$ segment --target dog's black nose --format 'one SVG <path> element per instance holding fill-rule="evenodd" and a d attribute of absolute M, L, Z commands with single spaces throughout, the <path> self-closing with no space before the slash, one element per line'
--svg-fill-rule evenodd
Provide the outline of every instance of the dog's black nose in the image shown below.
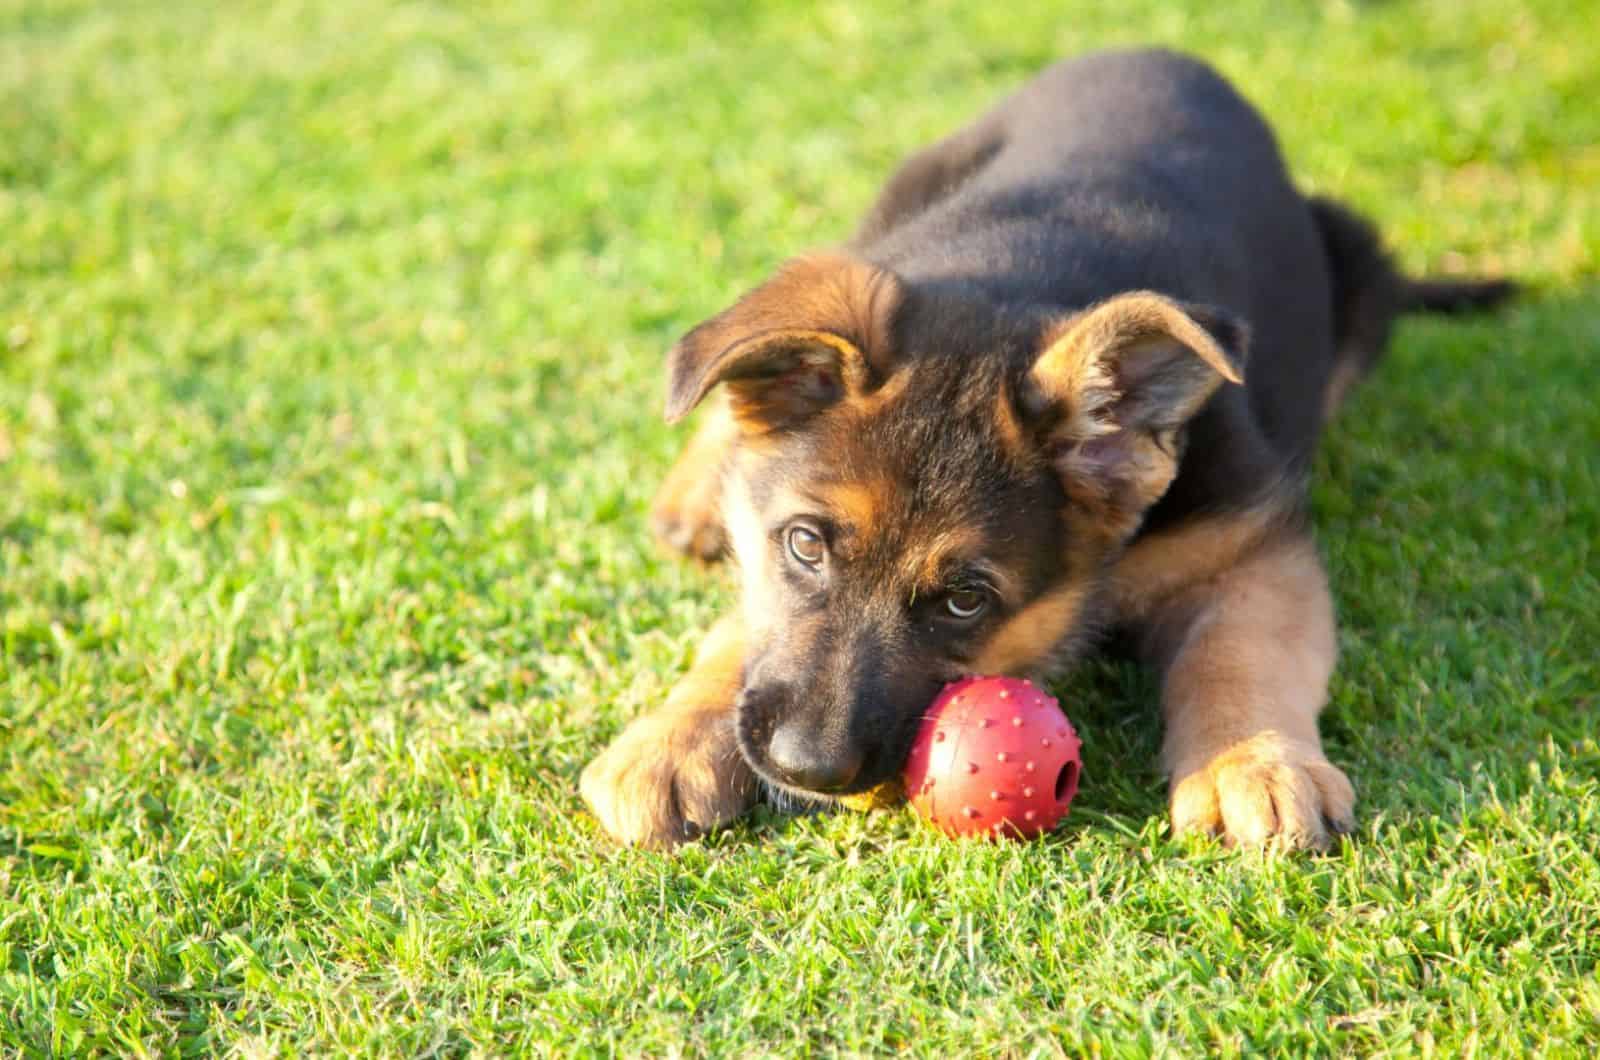
<path fill-rule="evenodd" d="M 809 791 L 832 792 L 847 789 L 862 767 L 863 755 L 848 748 L 830 748 L 802 726 L 791 724 L 778 728 L 771 738 L 767 752 L 768 760 L 785 782 Z"/>

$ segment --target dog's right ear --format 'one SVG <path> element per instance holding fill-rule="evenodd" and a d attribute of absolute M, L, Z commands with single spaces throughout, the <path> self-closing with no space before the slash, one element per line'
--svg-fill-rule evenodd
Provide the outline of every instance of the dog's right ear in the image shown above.
<path fill-rule="evenodd" d="M 717 385 L 726 383 L 734 416 L 745 430 L 769 430 L 798 422 L 848 396 L 865 393 L 877 385 L 887 372 L 894 319 L 902 300 L 901 286 L 892 273 L 842 255 L 819 255 L 795 259 L 729 309 L 696 327 L 674 346 L 668 357 L 669 380 L 666 416 L 670 423 L 681 419 Z"/>
<path fill-rule="evenodd" d="M 1022 404 L 1069 498 L 1100 513 L 1106 523 L 1132 530 L 1146 509 L 1164 493 L 1178 470 L 1179 433 L 1221 384 L 1242 384 L 1249 329 L 1232 315 L 1212 308 L 1179 303 L 1153 292 L 1132 292 L 1109 299 L 1046 330 L 1041 351 L 1028 375 Z"/>

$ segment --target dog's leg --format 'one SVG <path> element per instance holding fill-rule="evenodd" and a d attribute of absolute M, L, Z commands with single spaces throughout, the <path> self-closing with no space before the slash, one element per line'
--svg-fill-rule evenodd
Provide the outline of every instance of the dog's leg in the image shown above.
<path fill-rule="evenodd" d="M 715 560 L 724 552 L 726 540 L 720 514 L 722 475 L 737 436 L 737 429 L 724 401 L 707 410 L 704 420 L 658 490 L 652 507 L 651 524 L 656 537 L 672 549 L 705 561 Z"/>
<path fill-rule="evenodd" d="M 746 646 L 743 624 L 739 617 L 728 617 L 716 624 L 702 643 L 694 667 L 674 687 L 662 707 L 635 720 L 584 772 L 580 783 L 581 793 L 607 832 L 626 844 L 648 847 L 671 847 L 737 817 L 754 805 L 757 789 L 754 774 L 738 749 L 735 730 L 735 704 L 741 681 Z"/>
<path fill-rule="evenodd" d="M 1316 724 L 1336 655 L 1333 609 L 1322 567 L 1309 537 L 1297 534 L 1270 537 L 1257 549 L 1169 597 L 1147 614 L 1145 648 L 1163 670 L 1164 762 L 1171 779 L 1171 811 L 1176 831 L 1203 830 L 1246 845 L 1326 846 L 1330 832 L 1351 829 L 1354 792 L 1348 780 L 1323 754 Z"/>

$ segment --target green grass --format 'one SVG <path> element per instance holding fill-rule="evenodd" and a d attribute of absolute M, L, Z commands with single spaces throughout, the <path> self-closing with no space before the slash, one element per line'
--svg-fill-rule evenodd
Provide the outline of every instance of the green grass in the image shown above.
<path fill-rule="evenodd" d="M 0 1054 L 113 1053 L 999 1053 L 1316 1051 L 1583 1055 L 1600 1046 L 1600 405 L 1600 42 L 1589 3 L 1063 4 L 619 4 L 233 4 L 0 0 Z M 1324 731 L 1361 794 L 1359 835 L 1328 857 L 1247 856 L 1167 835 L 1149 679 L 1104 663 L 1060 686 L 1086 739 L 1086 786 L 1066 828 L 1043 844 L 999 848 L 943 842 L 903 813 L 752 820 L 672 857 L 613 851 L 577 801 L 576 774 L 627 719 L 659 700 L 731 589 L 723 577 L 661 558 L 646 540 L 644 508 L 680 437 L 659 422 L 661 350 L 789 253 L 843 237 L 897 157 L 958 124 L 1053 58 L 1100 44 L 1151 40 L 1200 50 L 1266 108 L 1304 185 L 1343 197 L 1378 218 L 1411 269 L 1513 271 L 1536 291 L 1496 320 L 1407 323 L 1386 366 L 1330 434 L 1314 499 L 1342 617 L 1343 658 Z"/>

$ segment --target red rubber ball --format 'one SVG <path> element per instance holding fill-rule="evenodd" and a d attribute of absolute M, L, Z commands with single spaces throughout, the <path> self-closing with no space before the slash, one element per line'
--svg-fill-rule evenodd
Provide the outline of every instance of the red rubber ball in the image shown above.
<path fill-rule="evenodd" d="M 978 676 L 947 684 L 931 704 L 907 759 L 903 782 L 912 805 L 921 815 L 949 834 L 1031 839 L 1051 830 L 1066 813 L 1079 785 L 1081 742 L 1054 698 L 1027 680 Z"/>

